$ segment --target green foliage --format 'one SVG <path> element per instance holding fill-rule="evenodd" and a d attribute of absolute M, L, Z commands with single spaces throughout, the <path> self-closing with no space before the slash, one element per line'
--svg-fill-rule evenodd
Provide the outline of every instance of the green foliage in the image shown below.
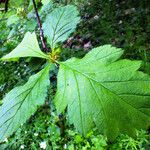
<path fill-rule="evenodd" d="M 68 6 L 57 8 L 48 15 L 47 16 L 45 21 L 43 25 L 44 34 L 47 36 L 49 44 L 53 50 L 57 45 L 55 45 L 59 42 L 63 42 L 68 38 L 71 33 L 75 31 L 76 26 L 79 22 L 80 21 L 80 17 L 78 17 L 79 13 L 78 14 L 77 8 L 71 5 L 68 5 Z"/>
<path fill-rule="evenodd" d="M 4 140 L 7 136 L 9 136 L 15 131 L 16 131 L 19 126 L 23 123 L 34 113 L 37 108 L 35 106 L 39 105 L 40 104 L 42 105 L 44 101 L 42 101 L 45 97 L 46 91 L 45 91 L 47 86 L 49 82 L 47 81 L 48 77 L 46 73 L 41 73 L 45 71 L 41 71 L 40 73 L 32 77 L 29 80 L 24 86 L 15 88 L 11 92 L 7 94 L 3 101 L 4 101 L 2 106 L 1 107 L 1 120 L 0 124 L 1 132 L 0 141 Z M 24 57 L 38 57 L 48 59 L 54 61 L 53 58 L 49 57 L 52 55 L 47 55 L 42 52 L 39 47 L 36 37 L 35 33 L 33 33 L 27 32 L 24 37 L 21 43 L 11 52 L 2 58 L 1 60 L 13 60 L 17 58 Z M 27 110 L 25 117 L 21 117 L 23 114 L 29 103 L 29 101 L 33 102 L 34 103 L 30 104 L 34 106 Z M 69 26 L 69 30 L 65 30 L 65 34 L 68 35 L 70 34 L 70 30 L 73 31 L 75 27 L 73 26 Z M 37 98 L 37 94 L 35 93 L 41 93 L 42 92 L 41 96 L 38 100 Z M 76 9 L 72 6 L 67 7 L 74 8 L 74 13 L 76 10 L 76 14 L 78 14 Z M 66 12 L 66 7 L 60 8 L 60 10 L 65 10 Z M 40 88 L 35 85 L 39 85 L 41 89 L 37 89 Z M 39 80 L 37 79 L 41 79 L 42 77 L 43 81 Z M 21 118 L 19 122 L 17 118 Z M 36 99 L 36 101 L 37 105 L 34 104 Z M 43 77 L 44 78 L 46 79 L 44 81 Z M 58 9 L 56 9 L 57 13 Z M 70 12 L 70 8 L 68 11 Z M 14 122 L 18 121 L 17 123 Z M 48 70 L 47 68 L 46 71 Z M 42 74 L 41 76 L 39 75 Z"/>
<path fill-rule="evenodd" d="M 22 84 L 28 79 L 31 74 L 32 71 L 30 70 L 29 69 L 27 65 L 22 61 L 22 62 L 18 63 L 20 62 L 13 62 L 9 63 L 3 62 L 0 63 L 0 71 L 1 69 L 0 74 L 0 100 L 2 100 L 2 99 L 5 95 L 5 93 L 9 92 L 13 87 L 17 85 L 18 86 Z"/>
<path fill-rule="evenodd" d="M 135 135 L 135 129 L 147 128 L 150 123 L 149 104 L 150 92 L 150 79 L 147 75 L 137 71 L 142 63 L 138 61 L 122 60 L 115 61 L 122 55 L 123 51 L 119 49 L 118 49 L 108 45 L 96 48 L 91 51 L 82 59 L 78 59 L 74 58 L 60 64 L 60 69 L 58 75 L 58 87 L 55 102 L 58 111 L 61 112 L 68 106 L 68 114 L 70 122 L 74 124 L 77 129 L 85 136 L 92 128 L 95 123 L 101 133 L 105 134 L 111 139 L 117 136 L 119 132 L 127 133 L 130 135 Z"/>
<path fill-rule="evenodd" d="M 57 116 L 55 111 L 50 108 L 49 105 L 45 106 L 40 108 L 34 116 L 33 115 L 28 123 L 28 124 L 22 126 L 18 129 L 13 138 L 8 138 L 4 144 L 0 145 L 0 149 L 7 149 L 5 150 L 14 149 L 20 149 L 22 145 L 25 149 L 33 150 L 34 149 L 40 149 L 40 146 L 41 142 L 46 142 L 46 148 L 47 150 L 52 149 L 58 150 L 62 149 L 73 150 L 77 149 L 86 150 L 90 149 L 95 150 L 103 149 L 112 150 L 128 150 L 135 149 L 134 145 L 136 145 L 136 148 L 146 150 L 150 149 L 148 147 L 150 138 L 147 132 L 143 131 L 138 131 L 137 134 L 137 138 L 134 139 L 126 135 L 121 135 L 113 142 L 115 143 L 110 144 L 105 136 L 96 134 L 97 131 L 93 130 L 93 132 L 91 132 L 85 137 L 76 132 L 70 127 L 66 123 L 65 128 L 65 135 L 63 138 L 60 133 L 60 128 L 55 124 L 57 124 L 56 120 L 58 120 L 58 116 Z"/>
<path fill-rule="evenodd" d="M 49 3 L 42 6 L 39 12 L 40 17 L 43 22 L 44 22 L 47 15 L 48 14 L 52 12 L 54 8 L 55 5 L 53 3 L 49 2 Z"/>
<path fill-rule="evenodd" d="M 36 75 L 30 77 L 28 82 L 23 86 L 16 87 L 7 94 L 3 101 L 3 105 L 0 108 L 0 138 L 2 142 L 6 137 L 10 136 L 13 132 L 17 130 L 20 125 L 26 122 L 26 121 L 37 109 L 37 107 L 43 105 L 46 97 L 47 92 L 47 88 L 50 84 L 49 79 L 49 71 L 50 65 L 49 65 L 46 67 Z"/>
<path fill-rule="evenodd" d="M 122 150 L 140 150 L 138 149 L 143 150 L 147 150 L 149 149 L 149 145 L 148 145 L 150 141 L 150 137 L 145 131 L 141 130 L 142 131 L 137 131 L 136 133 L 137 137 L 134 139 L 128 136 L 129 135 L 124 135 L 122 134 L 117 138 L 116 143 L 115 142 L 112 146 L 111 145 L 109 149 L 112 150 L 117 150 L 115 149 Z"/>
<path fill-rule="evenodd" d="M 32 34 L 29 32 L 27 32 L 24 37 L 24 38 L 20 44 L 10 53 L 6 55 L 2 58 L 0 59 L 4 60 L 8 60 L 17 58 L 22 57 L 34 57 L 47 58 L 47 56 L 40 50 L 37 39 L 36 40 L 36 36 L 35 33 L 32 33 Z"/>
<path fill-rule="evenodd" d="M 28 121 L 28 124 L 22 126 L 18 129 L 13 138 L 8 138 L 8 142 L 6 142 L 2 145 L 1 145 L 0 149 L 5 149 L 1 146 L 5 147 L 6 150 L 9 149 L 20 149 L 21 146 L 24 146 L 25 149 L 33 150 L 34 149 L 39 149 L 40 145 L 41 142 L 46 141 L 47 143 L 47 148 L 51 147 L 51 142 L 53 142 L 53 146 L 58 144 L 57 142 L 60 140 L 60 136 L 59 129 L 51 120 L 52 116 L 51 115 L 50 107 L 49 106 L 45 106 L 38 109 L 38 110 L 35 115 L 31 117 L 30 121 Z M 55 134 L 52 134 L 53 133 Z"/>
<path fill-rule="evenodd" d="M 39 57 L 48 59 L 57 65 L 61 64 L 58 76 L 58 87 L 55 101 L 58 111 L 63 111 L 67 106 L 69 119 L 71 124 L 73 123 L 78 130 L 85 134 L 96 124 L 100 132 L 106 134 L 108 138 L 114 139 L 119 133 L 127 133 L 131 135 L 135 135 L 135 128 L 146 128 L 149 124 L 149 88 L 150 90 L 149 81 L 150 81 L 149 76 L 137 71 L 139 68 L 141 63 L 137 61 L 123 60 L 118 60 L 124 51 L 110 46 L 99 47 L 93 50 L 82 59 L 73 58 L 64 62 L 59 62 L 56 57 L 59 53 L 44 54 L 40 49 L 35 34 L 27 32 L 22 42 L 9 54 L 2 58 L 6 60 L 19 57 Z M 67 6 L 54 9 L 52 4 L 47 1 L 41 1 L 44 5 L 41 9 L 42 22 L 44 20 L 43 28 L 48 41 L 52 49 L 56 48 L 60 42 L 64 42 L 74 30 L 79 21 L 78 12 L 74 6 Z M 59 149 L 66 147 L 71 150 L 72 149 L 106 149 L 107 145 L 107 141 L 106 137 L 99 135 L 90 135 L 89 138 L 80 136 L 80 134 L 73 132 L 72 138 L 69 131 L 66 131 L 66 135 L 63 139 L 56 124 L 51 122 L 44 126 L 41 121 L 38 125 L 40 126 L 39 130 L 42 129 L 42 124 L 44 128 L 43 132 L 48 132 L 48 134 L 40 135 L 38 142 L 42 139 L 47 138 L 46 142 L 49 146 L 48 149 L 52 148 Z M 20 1 L 23 5 L 13 12 L 17 12 L 17 20 L 13 22 L 7 20 L 6 23 L 10 22 L 9 27 L 6 33 L 0 36 L 5 39 L 5 35 L 8 39 L 8 43 L 2 42 L 2 49 L 12 49 L 22 38 L 26 31 L 32 31 L 37 27 L 35 23 L 34 13 L 32 11 L 32 3 L 30 3 L 30 8 L 24 3 Z M 93 21 L 94 26 L 84 21 L 90 26 L 90 30 L 93 35 L 91 39 L 96 38 L 97 43 L 101 42 L 101 44 L 112 43 L 117 39 L 113 40 L 112 39 L 116 33 L 107 21 L 109 21 L 108 5 L 101 10 L 106 12 L 106 16 L 102 16 L 103 24 Z M 127 140 L 116 141 L 122 149 L 131 149 L 142 148 L 142 138 L 138 141 L 126 136 Z M 40 144 L 29 141 L 26 145 L 30 145 L 30 149 L 36 149 Z M 17 122 L 12 131 L 8 132 L 2 129 L 0 133 L 5 131 L 8 136 L 20 126 L 20 122 Z M 19 141 L 18 145 L 14 146 L 13 149 L 18 149 L 23 142 L 18 136 L 15 142 Z M 30 129 L 31 133 L 25 136 L 24 141 L 34 136 L 30 134 L 34 133 Z M 140 49 L 145 52 L 144 58 L 147 62 L 148 60 L 146 48 Z M 35 102 L 38 103 L 41 101 L 37 101 L 33 94 L 31 103 Z M 4 103 L 0 109 L 5 106 L 5 99 L 9 96 L 9 92 L 4 99 Z M 99 33 L 106 36 L 101 41 L 101 36 L 99 36 Z M 23 87 L 27 90 L 28 81 Z M 138 40 L 139 45 L 146 40 L 143 38 L 142 42 Z M 76 48 L 73 47 L 73 52 L 78 53 Z M 12 96 L 16 94 L 15 91 L 16 87 L 12 92 Z M 74 1 L 65 1 L 62 3 L 71 3 Z M 21 35 L 13 37 L 19 31 Z M 129 37 L 133 37 L 129 29 Z M 55 80 L 55 75 L 50 77 Z M 66 139 L 71 139 L 67 144 Z M 63 74 L 64 70 L 66 73 L 65 77 Z M 61 49 L 54 49 L 58 52 Z M 30 113 L 33 110 L 27 109 Z M 95 28 L 100 25 L 100 29 Z M 4 121 L 8 119 L 2 117 Z M 148 137 L 143 137 L 143 141 Z M 115 20 L 111 14 L 112 20 Z M 46 62 L 39 59 L 40 62 Z M 72 16 L 69 12 L 73 12 Z M 102 29 L 104 33 L 100 33 Z M 15 40 L 15 44 L 11 42 Z M 116 51 L 118 53 L 111 54 Z M 58 72 L 56 68 L 54 72 Z M 21 99 L 17 99 L 18 101 L 22 101 Z M 18 135 L 22 137 L 20 132 Z M 42 4 L 37 1 L 37 4 Z M 92 33 L 95 29 L 95 34 Z M 69 124 L 65 126 L 68 128 Z M 56 134 L 49 134 L 53 132 Z M 9 35 L 7 34 L 10 29 Z M 63 100 L 62 97 L 66 97 Z M 9 114 L 8 117 L 13 114 Z M 55 86 L 55 81 L 53 81 Z M 28 116 L 25 120 L 29 118 Z"/>
<path fill-rule="evenodd" d="M 19 19 L 17 15 L 12 15 L 8 18 L 7 22 L 7 26 L 9 26 L 17 22 Z"/>
<path fill-rule="evenodd" d="M 139 1 L 136 3 L 132 2 L 134 1 L 127 1 L 129 2 L 125 3 L 122 1 L 106 1 L 108 2 L 101 0 L 88 0 L 88 3 L 85 3 L 84 7 L 81 5 L 79 5 L 83 19 L 76 33 L 78 35 L 80 35 L 80 39 L 91 41 L 93 47 L 95 47 L 99 46 L 99 44 L 103 45 L 108 44 L 110 44 L 114 46 L 123 48 L 125 50 L 124 55 L 125 58 L 143 60 L 144 62 L 143 70 L 148 73 L 149 73 L 149 69 L 148 68 L 147 63 L 150 62 L 150 46 L 149 42 L 150 38 L 149 34 L 150 28 L 150 21 L 149 12 L 150 14 L 149 4 L 147 0 Z M 81 47 L 82 49 L 82 44 Z"/>

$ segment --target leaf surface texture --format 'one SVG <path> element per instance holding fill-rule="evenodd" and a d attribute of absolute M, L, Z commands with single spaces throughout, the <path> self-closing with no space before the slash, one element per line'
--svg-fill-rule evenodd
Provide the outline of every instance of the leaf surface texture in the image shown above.
<path fill-rule="evenodd" d="M 74 124 L 78 131 L 85 135 L 96 125 L 101 133 L 105 134 L 109 139 L 113 139 L 120 133 L 126 133 L 130 135 L 135 135 L 136 129 L 147 128 L 150 124 L 150 77 L 142 72 L 138 71 L 141 65 L 141 61 L 133 61 L 124 59 L 120 60 L 119 59 L 123 53 L 123 50 L 107 45 L 96 48 L 91 51 L 82 59 L 73 58 L 65 62 L 61 62 L 59 71 L 58 75 L 58 79 L 57 92 L 55 98 L 55 104 L 58 112 L 61 112 L 67 107 L 69 119 L 70 123 Z"/>
<path fill-rule="evenodd" d="M 38 107 L 39 106 L 43 105 L 47 94 L 47 90 L 49 85 L 50 85 L 49 76 L 49 70 L 51 65 L 47 65 L 45 68 L 38 73 L 30 77 L 28 81 L 25 85 L 17 87 L 10 91 L 6 96 L 3 101 L 3 105 L 0 108 L 0 141 L 4 140 L 5 138 L 9 136 L 15 131 L 19 128 L 20 125 L 26 122 L 26 120 L 30 118 L 30 116 L 34 114 Z"/>
<path fill-rule="evenodd" d="M 46 35 L 50 44 L 52 49 L 55 48 L 57 43 L 60 42 L 64 42 L 75 29 L 80 20 L 79 13 L 76 7 L 71 5 L 66 5 L 68 6 L 62 7 L 57 8 L 48 15 L 47 16 L 45 21 L 43 25 L 44 35 Z"/>
<path fill-rule="evenodd" d="M 13 50 L 8 54 L 6 55 L 2 58 L 0 59 L 3 60 L 12 60 L 16 58 L 25 57 L 36 57 L 43 58 L 47 59 L 48 56 L 41 51 L 39 46 L 38 43 L 36 36 L 34 32 L 33 33 L 27 32 L 24 37 L 21 43 Z"/>

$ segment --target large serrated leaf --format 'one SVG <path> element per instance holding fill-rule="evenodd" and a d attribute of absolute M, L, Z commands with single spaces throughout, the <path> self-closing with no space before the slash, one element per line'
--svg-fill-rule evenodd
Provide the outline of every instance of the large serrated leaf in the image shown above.
<path fill-rule="evenodd" d="M 78 59 L 74 58 L 69 60 L 65 62 L 61 62 L 58 77 L 57 94 L 56 92 L 55 102 L 58 112 L 62 112 L 67 106 L 68 110 L 68 114 L 70 123 L 73 123 L 78 130 L 84 135 L 93 128 L 94 125 L 96 125 L 101 133 L 104 133 L 108 138 L 113 139 L 120 133 L 126 133 L 130 135 L 135 135 L 135 129 L 147 128 L 150 124 L 150 77 L 147 75 L 139 71 L 136 71 L 140 68 L 141 62 L 139 61 L 132 61 L 124 59 L 122 60 L 118 60 L 123 52 L 122 50 L 117 48 L 106 45 L 94 49 L 90 52 L 82 59 Z"/>
<path fill-rule="evenodd" d="M 47 59 L 49 57 L 41 51 L 39 46 L 38 43 L 36 36 L 36 34 L 34 33 L 27 32 L 24 37 L 21 43 L 12 51 L 8 54 L 1 58 L 1 60 L 12 60 L 16 58 L 25 57 L 36 57 L 43 58 Z"/>
<path fill-rule="evenodd" d="M 48 15 L 47 16 L 45 21 L 43 25 L 44 35 L 46 35 L 50 44 L 52 49 L 56 47 L 56 45 L 58 42 L 62 42 L 66 40 L 72 32 L 74 32 L 75 29 L 80 20 L 79 13 L 76 7 L 71 5 L 66 5 L 68 6 L 62 7 L 57 8 Z"/>
<path fill-rule="evenodd" d="M 47 94 L 47 90 L 49 85 L 50 85 L 49 76 L 49 70 L 51 66 L 50 64 L 38 73 L 30 77 L 28 81 L 25 85 L 17 87 L 10 91 L 6 96 L 3 101 L 3 104 L 0 108 L 0 141 L 4 140 L 6 137 L 10 136 L 13 132 L 17 130 L 21 124 L 25 123 L 27 119 L 29 119 L 32 114 L 37 110 L 38 106 L 39 106 L 43 105 Z"/>

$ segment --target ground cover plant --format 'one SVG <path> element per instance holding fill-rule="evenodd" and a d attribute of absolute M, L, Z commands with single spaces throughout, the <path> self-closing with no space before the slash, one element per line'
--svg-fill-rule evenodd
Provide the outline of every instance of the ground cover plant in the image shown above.
<path fill-rule="evenodd" d="M 70 124 L 74 124 L 77 130 L 85 137 L 96 125 L 99 132 L 106 136 L 109 142 L 113 140 L 121 133 L 126 133 L 132 136 L 136 135 L 137 133 L 136 129 L 146 128 L 147 129 L 149 125 L 149 86 L 150 88 L 149 80 L 150 80 L 149 76 L 139 71 L 138 71 L 141 65 L 141 61 L 136 61 L 124 59 L 119 59 L 123 53 L 123 50 L 109 45 L 106 45 L 94 48 L 87 54 L 82 59 L 72 58 L 66 61 L 61 61 L 62 50 L 61 43 L 65 41 L 69 37 L 70 33 L 74 32 L 77 24 L 79 23 L 80 17 L 76 7 L 72 5 L 66 5 L 68 6 L 54 8 L 44 19 L 43 28 L 44 34 L 47 38 L 47 41 L 49 45 L 50 52 L 45 53 L 39 48 L 38 41 L 34 32 L 27 32 L 22 41 L 14 50 L 2 58 L 3 61 L 14 60 L 20 57 L 38 57 L 46 60 L 46 63 L 37 69 L 43 69 L 38 73 L 29 78 L 28 82 L 21 86 L 15 88 L 4 97 L 3 104 L 1 107 L 0 133 L 1 140 L 4 140 L 17 130 L 21 124 L 28 120 L 30 116 L 34 114 L 38 107 L 43 105 L 47 96 L 46 95 L 48 88 L 53 83 L 49 81 L 49 70 L 52 71 L 57 70 L 59 65 L 57 80 L 57 90 L 55 98 L 52 99 L 57 110 L 58 114 L 65 112 Z M 95 141 L 99 147 L 106 147 L 107 145 L 105 139 L 103 139 L 102 146 L 99 142 L 102 137 L 96 137 Z M 47 51 L 47 47 L 42 42 L 40 43 L 43 47 L 43 51 Z M 131 139 L 131 143 L 136 147 L 142 143 L 138 144 Z M 82 137 L 78 135 L 79 142 L 82 143 Z M 72 12 L 73 16 L 68 17 Z"/>

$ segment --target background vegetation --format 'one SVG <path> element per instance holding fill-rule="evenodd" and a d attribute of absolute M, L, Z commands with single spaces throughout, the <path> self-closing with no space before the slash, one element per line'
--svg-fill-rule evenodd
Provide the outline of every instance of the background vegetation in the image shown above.
<path fill-rule="evenodd" d="M 89 0 L 85 1 L 81 0 L 61 0 L 50 2 L 50 0 L 37 0 L 38 9 L 42 21 L 44 19 L 46 14 L 52 11 L 56 6 L 69 4 L 71 3 L 77 6 L 80 11 L 82 18 L 82 20 L 74 34 L 63 44 L 63 48 L 67 48 L 67 52 L 65 49 L 60 59 L 64 60 L 69 57 L 75 56 L 80 57 L 84 56 L 91 48 L 106 44 L 111 44 L 117 47 L 122 47 L 125 51 L 124 58 L 143 60 L 143 67 L 140 69 L 149 74 L 150 74 L 150 4 L 148 0 L 138 1 L 123 1 L 105 0 L 107 1 L 99 0 Z M 150 149 L 150 140 L 149 131 L 137 131 L 137 137 L 135 138 L 128 137 L 127 135 L 120 135 L 114 142 L 110 143 L 106 140 L 108 139 L 102 135 L 97 135 L 95 129 L 84 138 L 76 132 L 72 126 L 70 126 L 66 120 L 66 116 L 61 114 L 58 116 L 56 113 L 51 100 L 52 99 L 56 89 L 56 76 L 57 70 L 53 70 L 51 74 L 52 90 L 49 91 L 49 96 L 44 106 L 24 125 L 10 138 L 6 139 L 4 143 L 0 144 L 0 149 L 29 149 L 34 150 L 42 148 L 42 144 L 46 144 L 46 149 L 67 149 L 71 150 L 76 149 L 81 149 L 85 150 L 88 149 L 99 150 L 103 149 L 118 150 L 127 149 L 132 150 L 141 149 L 146 150 Z M 0 56 L 1 56 L 7 53 L 17 46 L 27 31 L 35 31 L 39 36 L 39 32 L 32 4 L 32 1 L 14 0 L 10 0 L 7 13 L 0 11 Z M 0 101 L 4 96 L 4 94 L 11 90 L 16 84 L 19 85 L 23 84 L 28 78 L 32 74 L 36 73 L 40 68 L 43 63 L 40 59 L 33 58 L 35 59 L 22 59 L 18 61 L 9 63 L 5 62 L 0 62 Z M 1 2 L 0 8 L 4 9 L 4 4 Z"/>

